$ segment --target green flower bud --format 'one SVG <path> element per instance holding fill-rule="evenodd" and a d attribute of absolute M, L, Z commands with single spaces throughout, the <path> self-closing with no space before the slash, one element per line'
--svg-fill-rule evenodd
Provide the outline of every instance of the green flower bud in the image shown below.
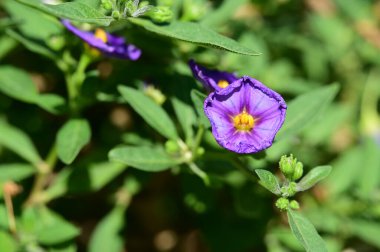
<path fill-rule="evenodd" d="M 279 165 L 281 171 L 284 175 L 287 178 L 291 178 L 294 172 L 294 170 L 296 161 L 295 157 L 294 159 L 292 153 L 289 157 L 285 155 L 282 156 L 280 160 Z"/>
<path fill-rule="evenodd" d="M 178 153 L 180 150 L 180 148 L 176 142 L 172 140 L 167 140 L 169 141 L 166 141 L 165 145 L 165 149 L 167 153 L 171 154 Z"/>
<path fill-rule="evenodd" d="M 172 20 L 173 16 L 171 9 L 165 6 L 160 6 L 153 8 L 148 14 L 149 16 L 152 20 L 153 21 L 157 23 L 164 23 L 169 22 Z"/>
<path fill-rule="evenodd" d="M 301 178 L 303 174 L 303 164 L 301 162 L 297 162 L 297 164 L 296 164 L 292 178 L 293 181 L 295 181 Z"/>
<path fill-rule="evenodd" d="M 47 41 L 47 45 L 52 49 L 57 51 L 61 50 L 64 46 L 65 44 L 65 40 L 63 36 L 58 36 L 52 35 Z"/>
<path fill-rule="evenodd" d="M 291 208 L 296 210 L 300 208 L 299 204 L 296 200 L 292 200 L 292 202 L 291 200 L 289 204 L 290 208 Z"/>
<path fill-rule="evenodd" d="M 205 153 L 205 149 L 202 147 L 198 147 L 196 151 L 197 156 L 201 156 Z"/>
<path fill-rule="evenodd" d="M 284 211 L 288 209 L 289 204 L 289 200 L 286 198 L 280 198 L 276 201 L 275 206 L 282 211 Z"/>
<path fill-rule="evenodd" d="M 111 12 L 113 13 L 111 14 L 114 19 L 119 20 L 121 17 L 121 13 L 118 11 L 116 10 Z"/>
<path fill-rule="evenodd" d="M 113 6 L 112 1 L 108 0 L 102 0 L 101 3 L 101 7 L 106 10 L 109 11 L 113 9 Z"/>

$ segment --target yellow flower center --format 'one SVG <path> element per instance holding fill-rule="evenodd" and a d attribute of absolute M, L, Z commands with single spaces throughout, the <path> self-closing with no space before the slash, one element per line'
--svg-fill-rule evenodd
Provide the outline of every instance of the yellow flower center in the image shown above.
<path fill-rule="evenodd" d="M 219 80 L 217 85 L 221 88 L 225 88 L 229 85 L 228 81 L 224 80 Z"/>
<path fill-rule="evenodd" d="M 244 108 L 243 112 L 233 117 L 233 121 L 235 129 L 239 131 L 251 131 L 255 124 L 255 120 L 253 116 L 247 113 Z"/>
<path fill-rule="evenodd" d="M 97 28 L 95 31 L 94 35 L 97 39 L 98 38 L 105 43 L 107 42 L 107 34 L 103 29 Z"/>

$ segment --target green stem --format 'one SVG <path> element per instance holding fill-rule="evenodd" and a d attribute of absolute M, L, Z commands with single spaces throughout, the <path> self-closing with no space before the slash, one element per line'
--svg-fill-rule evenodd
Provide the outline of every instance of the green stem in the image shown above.
<path fill-rule="evenodd" d="M 196 156 L 197 150 L 201 143 L 203 137 L 204 131 L 205 130 L 203 125 L 200 125 L 197 132 L 194 143 L 193 142 L 192 150 L 193 156 Z"/>
<path fill-rule="evenodd" d="M 32 205 L 36 203 L 41 203 L 43 202 L 41 197 L 42 195 L 43 190 L 54 168 L 57 161 L 57 153 L 55 147 L 55 145 L 53 145 L 45 161 L 40 162 L 37 166 L 37 170 L 38 172 L 35 179 L 31 192 L 27 200 L 26 201 L 26 205 Z"/>
<path fill-rule="evenodd" d="M 206 186 L 209 186 L 210 184 L 210 180 L 208 175 L 202 170 L 193 162 L 189 162 L 188 164 L 191 170 L 198 176 L 202 179 Z"/>

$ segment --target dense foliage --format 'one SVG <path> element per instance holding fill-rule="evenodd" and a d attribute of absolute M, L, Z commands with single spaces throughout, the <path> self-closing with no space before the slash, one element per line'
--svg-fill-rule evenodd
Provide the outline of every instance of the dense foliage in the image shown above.
<path fill-rule="evenodd" d="M 155 1 L 111 0 L 1 0 L 0 8 L 0 252 L 36 252 L 207 251 L 230 252 L 253 251 L 285 252 L 290 251 L 380 251 L 380 2 L 372 0 L 211 0 L 159 0 Z M 259 130 L 259 114 L 244 110 L 229 121 L 220 119 L 220 112 L 229 111 L 238 101 L 260 107 L 256 97 L 262 97 L 268 106 L 275 107 L 266 117 L 269 132 L 247 137 L 254 130 Z M 225 96 L 232 96 L 246 92 L 252 95 L 226 100 Z M 222 131 L 226 125 L 237 128 L 234 132 Z M 210 105 L 224 107 L 215 113 Z"/>

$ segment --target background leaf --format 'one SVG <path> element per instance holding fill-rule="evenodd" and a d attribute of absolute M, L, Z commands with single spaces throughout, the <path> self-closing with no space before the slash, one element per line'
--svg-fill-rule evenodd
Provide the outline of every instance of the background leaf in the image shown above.
<path fill-rule="evenodd" d="M 102 252 L 106 251 L 111 252 L 117 252 L 122 251 L 123 245 L 123 240 L 118 234 L 124 225 L 124 207 L 117 206 L 111 210 L 98 224 L 95 229 L 91 237 L 89 244 L 89 252 Z"/>
<path fill-rule="evenodd" d="M 332 101 L 336 95 L 339 89 L 339 85 L 334 84 L 327 87 L 320 88 L 320 89 L 309 92 L 298 97 L 288 103 L 287 113 L 285 122 L 283 126 L 276 136 L 276 140 L 281 140 L 287 137 L 293 136 L 298 133 L 306 127 L 321 118 L 322 114 L 326 108 Z"/>
<path fill-rule="evenodd" d="M 133 108 L 147 123 L 161 134 L 169 139 L 176 140 L 178 137 L 176 129 L 172 121 L 164 109 L 163 109 L 158 105 L 151 99 L 141 92 L 135 89 L 124 86 L 119 86 L 118 89 L 125 101 L 130 104 Z"/>
<path fill-rule="evenodd" d="M 113 149 L 109 152 L 109 159 L 112 161 L 117 161 L 138 169 L 150 172 L 157 172 L 165 170 L 180 163 L 181 162 L 172 158 L 160 147 L 151 147 L 147 146 L 137 147 L 126 146 L 124 147 L 117 147 Z"/>
<path fill-rule="evenodd" d="M 193 140 L 194 134 L 193 127 L 196 123 L 197 119 L 194 111 L 192 107 L 191 106 L 176 98 L 173 98 L 172 101 L 174 111 L 183 130 L 185 134 L 186 140 L 187 144 L 188 143 Z"/>
<path fill-rule="evenodd" d="M 323 240 L 319 235 L 312 224 L 304 217 L 298 213 L 290 209 L 288 209 L 287 213 L 290 227 L 293 233 L 298 240 L 303 246 L 307 252 L 327 252 L 326 246 Z"/>
<path fill-rule="evenodd" d="M 211 127 L 210 123 L 204 112 L 203 108 L 204 106 L 204 100 L 205 100 L 207 96 L 204 94 L 196 90 L 192 90 L 191 93 L 191 98 L 193 102 L 195 109 L 198 115 L 198 117 L 199 123 L 203 125 L 204 127 L 209 128 Z"/>
<path fill-rule="evenodd" d="M 91 135 L 91 129 L 89 124 L 87 120 L 83 119 L 71 119 L 63 125 L 57 134 L 56 143 L 57 149 L 57 153 L 60 160 L 66 164 L 71 164 L 79 153 L 82 148 L 90 141 Z"/>
<path fill-rule="evenodd" d="M 27 135 L 22 131 L 8 124 L 1 120 L 0 121 L 0 144 L 14 152 L 26 160 L 33 164 L 38 164 L 42 160 L 37 151 L 34 145 L 28 135 Z"/>

